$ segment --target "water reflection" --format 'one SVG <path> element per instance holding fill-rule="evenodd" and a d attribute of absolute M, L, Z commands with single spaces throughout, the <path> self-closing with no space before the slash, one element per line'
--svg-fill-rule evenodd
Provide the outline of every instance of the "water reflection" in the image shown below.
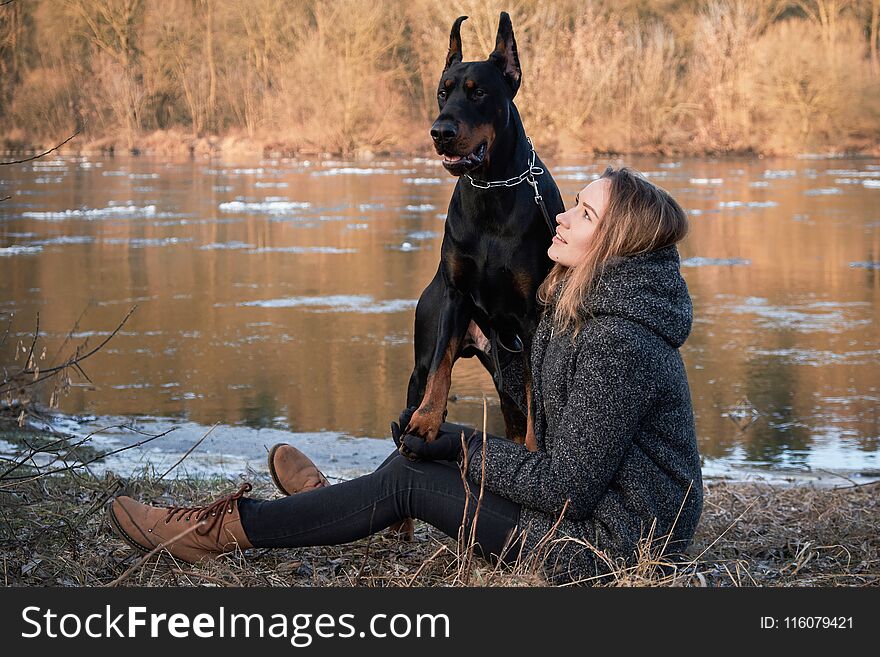
<path fill-rule="evenodd" d="M 167 416 L 209 426 L 216 422 L 255 430 L 282 429 L 323 436 L 383 437 L 403 404 L 411 365 L 414 303 L 436 269 L 445 213 L 453 182 L 433 161 L 420 159 L 369 163 L 332 162 L 168 163 L 147 159 L 86 159 L 68 158 L 5 169 L 0 192 L 14 197 L 0 205 L 0 322 L 15 314 L 10 337 L 0 349 L 1 362 L 11 363 L 16 342 L 28 336 L 38 311 L 49 354 L 58 348 L 84 309 L 78 335 L 94 345 L 137 303 L 139 307 L 124 329 L 87 367 L 95 385 L 79 384 L 61 401 L 64 411 L 102 416 Z M 712 472 L 744 464 L 774 468 L 880 470 L 877 459 L 880 383 L 877 294 L 880 289 L 880 165 L 867 160 L 664 160 L 636 157 L 628 162 L 671 191 L 691 214 L 692 230 L 681 250 L 696 317 L 693 334 L 683 350 L 693 392 L 701 449 Z M 483 394 L 490 398 L 489 430 L 504 432 L 490 379 L 475 361 L 463 361 L 454 370 L 450 419 L 472 424 L 481 423 Z M 559 161 L 551 165 L 566 199 L 604 168 L 606 161 Z M 744 426 L 735 420 L 747 401 L 751 420 Z M 240 441 L 254 440 L 244 429 Z"/>

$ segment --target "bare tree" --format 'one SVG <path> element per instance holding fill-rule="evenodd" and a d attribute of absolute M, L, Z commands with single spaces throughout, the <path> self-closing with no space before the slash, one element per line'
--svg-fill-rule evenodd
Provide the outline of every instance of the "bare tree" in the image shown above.
<path fill-rule="evenodd" d="M 880 0 L 857 0 L 854 4 L 854 11 L 857 15 L 860 23 L 867 33 L 868 39 L 868 47 L 872 73 L 875 77 L 880 75 L 880 54 L 878 54 L 878 46 L 880 46 L 880 6 Z"/>
<path fill-rule="evenodd" d="M 140 115 L 144 97 L 142 74 L 139 65 L 140 52 L 137 42 L 137 31 L 141 23 L 144 9 L 144 0 L 65 0 L 66 4 L 85 25 L 87 38 L 100 55 L 96 72 L 103 78 L 106 95 L 105 100 L 122 124 L 129 150 L 134 147 L 134 139 L 140 127 Z"/>
<path fill-rule="evenodd" d="M 871 55 L 872 69 L 875 75 L 880 74 L 880 56 L 878 56 L 878 44 L 880 44 L 880 0 L 872 0 L 871 5 L 870 34 L 870 51 Z"/>
<path fill-rule="evenodd" d="M 795 4 L 804 12 L 809 19 L 821 26 L 823 40 L 826 50 L 826 56 L 832 58 L 832 63 L 836 65 L 837 52 L 835 46 L 838 36 L 838 29 L 841 15 L 854 4 L 854 0 L 796 0 Z M 838 68 L 833 65 L 832 70 Z"/>

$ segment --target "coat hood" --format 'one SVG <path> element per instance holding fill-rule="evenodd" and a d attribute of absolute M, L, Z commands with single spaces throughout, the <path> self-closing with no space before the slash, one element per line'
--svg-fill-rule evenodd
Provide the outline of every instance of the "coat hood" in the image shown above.
<path fill-rule="evenodd" d="M 687 285 L 680 272 L 680 258 L 676 246 L 672 245 L 647 253 L 613 259 L 605 265 L 596 288 L 587 301 L 587 308 L 594 316 L 613 315 L 641 324 L 661 337 L 673 347 L 678 348 L 684 343 L 690 332 L 693 318 L 692 304 Z"/>

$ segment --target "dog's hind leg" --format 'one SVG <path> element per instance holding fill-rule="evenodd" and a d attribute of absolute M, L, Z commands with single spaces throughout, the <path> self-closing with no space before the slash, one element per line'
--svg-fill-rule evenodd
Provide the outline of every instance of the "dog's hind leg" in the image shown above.
<path fill-rule="evenodd" d="M 526 416 L 515 401 L 503 389 L 499 394 L 502 415 L 504 420 L 506 437 L 511 440 L 520 444 L 524 443 L 527 429 L 526 422 Z"/>
<path fill-rule="evenodd" d="M 507 438 L 521 444 L 525 444 L 528 430 L 527 414 L 529 409 L 527 400 L 529 383 L 527 360 L 523 353 L 505 353 L 503 349 L 499 353 L 499 366 L 503 376 L 494 377 L 495 386 L 499 397 Z"/>
<path fill-rule="evenodd" d="M 524 375 L 524 394 L 526 407 L 525 412 L 519 403 L 513 399 L 509 390 L 503 389 L 498 391 L 502 414 L 505 422 L 506 436 L 510 439 L 520 444 L 524 444 L 531 452 L 537 450 L 534 426 L 534 411 L 532 407 L 532 380 L 530 372 L 527 368 Z"/>
<path fill-rule="evenodd" d="M 531 370 L 527 363 L 526 372 L 526 387 L 525 391 L 527 406 L 527 411 L 526 415 L 527 419 L 526 434 L 523 442 L 529 451 L 537 451 L 537 447 L 534 423 L 535 414 L 533 406 L 533 379 L 531 375 Z"/>
<path fill-rule="evenodd" d="M 532 388 L 533 382 L 530 363 L 530 342 L 527 338 L 522 350 L 518 353 L 511 353 L 502 349 L 498 352 L 501 376 L 493 376 L 501 405 L 501 409 L 505 424 L 506 437 L 520 444 L 524 444 L 531 452 L 537 449 L 534 427 L 534 410 L 532 406 Z M 494 371 L 487 366 L 491 375 Z"/>

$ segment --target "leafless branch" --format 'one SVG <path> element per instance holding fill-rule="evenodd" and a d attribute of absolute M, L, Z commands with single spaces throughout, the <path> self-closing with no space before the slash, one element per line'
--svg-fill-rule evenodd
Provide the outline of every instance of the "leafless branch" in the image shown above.
<path fill-rule="evenodd" d="M 0 345 L 3 345 L 8 337 L 11 327 L 14 314 L 11 314 L 8 320 L 6 329 L 2 338 L 0 338 Z"/>
<path fill-rule="evenodd" d="M 188 528 L 184 531 L 168 540 L 161 543 L 142 557 L 138 562 L 128 569 L 120 576 L 108 584 L 107 587 L 116 587 L 148 561 L 153 556 L 157 553 L 169 547 L 179 540 L 198 529 L 205 524 L 204 520 Z"/>
<path fill-rule="evenodd" d="M 118 333 L 137 307 L 135 304 L 129 311 L 116 328 L 96 347 L 84 355 L 76 354 L 60 365 L 41 370 L 29 367 L 26 361 L 24 369 L 10 376 L 6 376 L 0 384 L 0 394 L 15 388 L 32 386 L 70 367 L 75 367 L 88 379 L 83 370 L 78 364 L 98 351 Z M 38 374 L 37 378 L 30 381 L 22 381 L 24 378 Z"/>
<path fill-rule="evenodd" d="M 52 359 L 54 362 L 70 341 L 74 333 L 78 330 L 82 320 L 92 304 L 93 300 L 88 303 L 74 323 L 64 340 L 55 353 Z"/>
<path fill-rule="evenodd" d="M 160 481 L 179 465 L 182 462 L 210 435 L 219 424 L 217 421 L 199 440 L 195 442 L 183 456 L 159 477 L 156 481 Z"/>
<path fill-rule="evenodd" d="M 77 129 L 72 135 L 52 148 L 42 153 L 20 160 L 4 162 L 0 162 L 0 166 L 6 166 L 24 163 L 41 158 L 60 148 L 80 134 L 81 129 Z"/>
<path fill-rule="evenodd" d="M 36 317 L 36 325 L 34 331 L 33 339 L 30 347 L 28 353 L 27 357 L 24 362 L 25 362 L 25 368 L 28 369 L 32 367 L 32 358 L 35 346 L 39 336 L 40 319 L 39 312 L 37 312 Z"/>
<path fill-rule="evenodd" d="M 30 448 L 30 453 L 23 457 L 12 466 L 0 475 L 0 481 L 23 465 L 32 460 L 37 454 L 44 453 L 52 453 L 54 449 L 62 447 L 68 440 L 68 436 L 63 436 L 56 440 L 40 447 L 33 447 L 28 444 Z M 115 425 L 107 427 L 103 427 L 89 434 L 79 441 L 69 444 L 68 453 L 69 453 L 89 440 L 98 433 L 116 428 L 129 428 L 125 425 Z M 56 458 L 50 465 L 59 459 Z"/>
<path fill-rule="evenodd" d="M 4 481 L 0 484 L 0 488 L 4 488 L 8 486 L 25 481 L 30 481 L 42 478 L 48 476 L 84 468 L 96 462 L 119 453 L 140 447 L 166 435 L 177 429 L 177 427 L 173 427 L 159 434 L 153 435 L 146 439 L 102 454 L 81 463 L 77 463 L 60 468 L 45 471 L 32 475 L 25 475 L 10 477 L 6 477 Z"/>

